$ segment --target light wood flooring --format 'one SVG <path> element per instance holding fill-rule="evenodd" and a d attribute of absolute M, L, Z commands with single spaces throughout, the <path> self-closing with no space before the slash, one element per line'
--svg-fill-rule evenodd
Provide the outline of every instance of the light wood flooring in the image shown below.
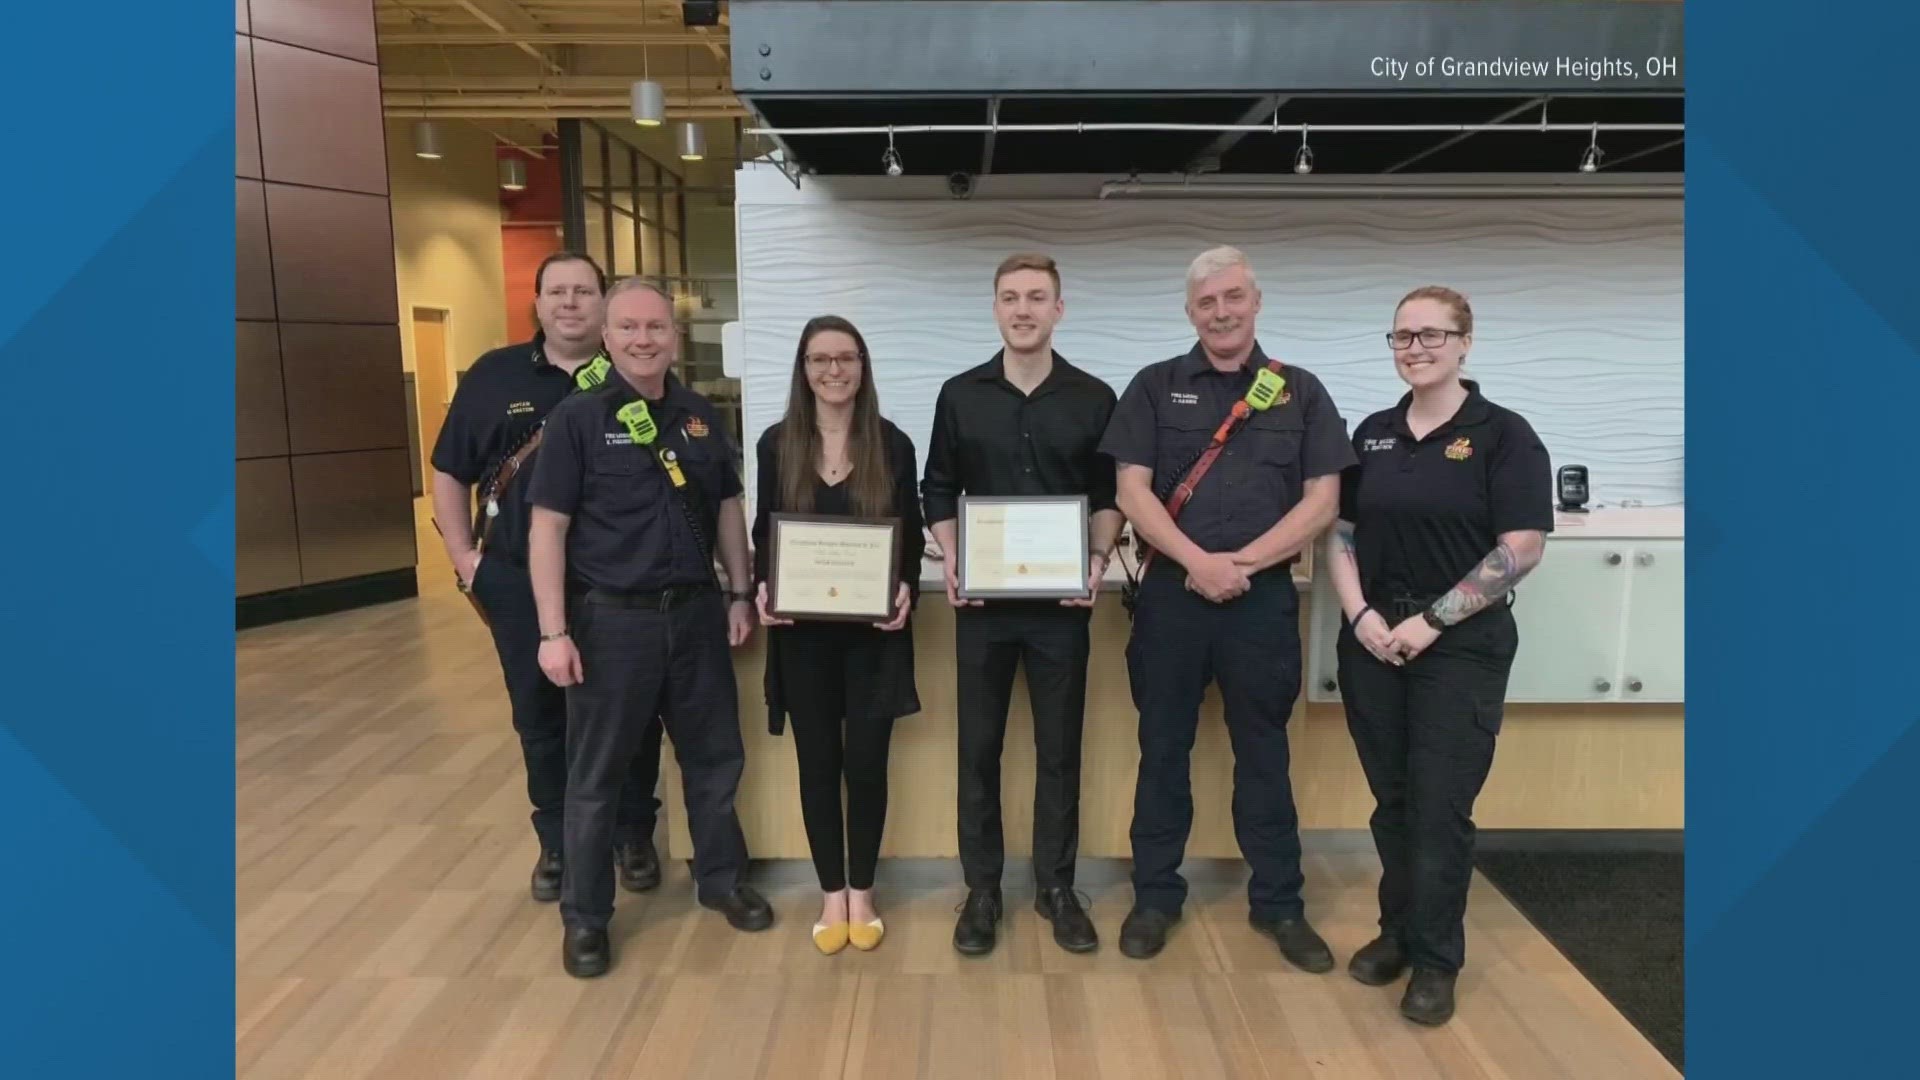
<path fill-rule="evenodd" d="M 1342 966 L 1321 977 L 1295 971 L 1245 922 L 1244 879 L 1231 865 L 1198 867 L 1193 899 L 1166 952 L 1148 963 L 1124 959 L 1115 943 L 1130 898 L 1120 863 L 1091 864 L 1082 876 L 1103 941 L 1099 953 L 1074 957 L 1054 947 L 1017 873 L 1009 872 L 1010 919 L 995 954 L 970 961 L 949 947 L 958 869 L 919 860 L 883 866 L 879 896 L 889 935 L 877 952 L 818 956 L 806 935 L 818 905 L 804 864 L 782 863 L 756 871 L 780 918 L 771 932 L 742 935 L 693 903 L 686 867 L 670 861 L 664 886 L 645 897 L 619 893 L 613 972 L 583 983 L 560 971 L 558 910 L 526 896 L 533 849 L 518 751 L 485 633 L 451 588 L 430 531 L 423 536 L 421 599 L 241 633 L 237 661 L 237 1074 L 242 1077 L 760 1078 L 1331 1077 L 1643 1078 L 1678 1074 L 1507 901 L 1477 876 L 1469 909 L 1469 961 L 1454 1022 L 1434 1031 L 1407 1024 L 1394 1011 L 1401 988 L 1369 989 L 1344 975 L 1345 959 L 1372 935 L 1376 863 L 1362 836 L 1310 833 L 1307 905 Z"/>

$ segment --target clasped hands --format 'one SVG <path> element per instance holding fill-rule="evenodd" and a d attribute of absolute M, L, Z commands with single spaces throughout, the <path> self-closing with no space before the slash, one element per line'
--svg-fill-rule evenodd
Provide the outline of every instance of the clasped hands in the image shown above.
<path fill-rule="evenodd" d="M 1364 611 L 1353 627 L 1356 640 L 1377 659 L 1392 666 L 1402 666 L 1425 651 L 1439 637 L 1439 632 L 1417 614 L 1391 627 L 1379 612 L 1370 608 Z"/>
<path fill-rule="evenodd" d="M 1189 565 L 1185 585 L 1188 590 L 1199 593 L 1210 602 L 1223 603 L 1245 594 L 1251 587 L 1251 574 L 1255 572 L 1256 560 L 1244 552 L 1218 552 L 1204 554 Z"/>

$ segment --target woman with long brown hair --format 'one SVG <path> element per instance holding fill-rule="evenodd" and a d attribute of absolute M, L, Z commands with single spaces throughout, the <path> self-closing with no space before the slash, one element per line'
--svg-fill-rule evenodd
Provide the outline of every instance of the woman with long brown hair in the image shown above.
<path fill-rule="evenodd" d="M 757 506 L 753 529 L 760 620 L 770 628 L 764 678 L 770 731 L 778 735 L 791 715 L 800 775 L 802 814 L 823 897 L 822 913 L 812 930 L 817 948 L 831 955 L 850 942 L 864 951 L 878 946 L 884 929 L 871 894 L 886 812 L 888 753 L 894 719 L 919 711 L 909 617 L 917 599 L 924 546 L 912 440 L 880 414 L 867 345 L 857 329 L 842 317 L 827 315 L 810 319 L 800 335 L 784 418 L 764 431 L 757 444 Z M 898 519 L 898 586 L 892 619 L 884 623 L 797 622 L 772 616 L 768 606 L 769 545 L 774 512 Z M 846 796 L 844 831 L 841 808 L 843 782 Z"/>

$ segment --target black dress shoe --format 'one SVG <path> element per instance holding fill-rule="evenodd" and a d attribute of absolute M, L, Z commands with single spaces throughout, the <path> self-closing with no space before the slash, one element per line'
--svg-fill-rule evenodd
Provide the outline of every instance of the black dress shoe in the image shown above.
<path fill-rule="evenodd" d="M 1349 972 L 1354 979 L 1370 986 L 1384 986 L 1396 980 L 1406 970 L 1407 958 L 1397 938 L 1383 934 L 1356 952 L 1349 962 Z"/>
<path fill-rule="evenodd" d="M 996 926 L 1003 912 L 1000 889 L 995 888 L 970 889 L 962 907 L 953 935 L 953 947 L 960 953 L 971 956 L 983 955 L 992 951 L 996 942 Z"/>
<path fill-rule="evenodd" d="M 1249 922 L 1255 929 L 1272 937 L 1278 942 L 1282 955 L 1296 967 L 1311 973 L 1322 973 L 1332 970 L 1334 963 L 1332 952 L 1324 941 L 1303 918 L 1271 920 L 1250 916 Z"/>
<path fill-rule="evenodd" d="M 1444 1024 L 1453 1015 L 1456 974 L 1423 968 L 1415 968 L 1400 1006 L 1401 1013 L 1408 1019 L 1424 1025 L 1433 1026 Z"/>
<path fill-rule="evenodd" d="M 541 902 L 551 902 L 560 899 L 563 871 L 562 852 L 552 849 L 543 849 L 531 874 L 530 889 L 533 900 Z"/>
<path fill-rule="evenodd" d="M 771 906 L 757 891 L 746 885 L 738 885 L 731 894 L 715 899 L 701 897 L 699 901 L 703 907 L 722 913 L 733 928 L 744 931 L 761 931 L 773 926 L 774 916 Z"/>
<path fill-rule="evenodd" d="M 637 844 L 626 845 L 616 849 L 615 860 L 621 886 L 631 892 L 644 892 L 656 888 L 661 882 L 662 869 L 653 843 L 650 839 Z"/>
<path fill-rule="evenodd" d="M 1130 958 L 1141 959 L 1152 957 L 1163 949 L 1169 931 L 1179 917 L 1159 910 L 1136 905 L 1123 922 L 1119 942 L 1121 952 Z"/>
<path fill-rule="evenodd" d="M 1094 950 L 1098 945 L 1098 937 L 1094 926 L 1071 887 L 1040 889 L 1035 902 L 1035 909 L 1041 917 L 1052 923 L 1054 941 L 1064 950 L 1074 953 L 1082 953 Z"/>
<path fill-rule="evenodd" d="M 567 927 L 564 932 L 563 945 L 563 965 L 567 973 L 577 978 L 591 978 L 604 974 L 610 966 L 610 941 L 606 930 L 580 927 Z"/>

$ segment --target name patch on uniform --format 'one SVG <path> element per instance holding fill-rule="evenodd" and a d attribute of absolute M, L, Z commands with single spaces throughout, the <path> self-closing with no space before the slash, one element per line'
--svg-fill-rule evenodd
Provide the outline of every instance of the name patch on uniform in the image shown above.
<path fill-rule="evenodd" d="M 624 432 L 603 432 L 605 445 L 612 446 L 616 445 L 629 446 L 634 444 L 634 439 L 631 434 Z"/>
<path fill-rule="evenodd" d="M 1397 437 L 1390 436 L 1382 438 L 1367 438 L 1362 440 L 1362 452 L 1373 452 L 1391 450 L 1397 445 Z"/>
<path fill-rule="evenodd" d="M 1170 397 L 1173 404 L 1186 405 L 1195 405 L 1199 404 L 1199 398 L 1197 394 L 1174 391 L 1170 393 Z"/>
<path fill-rule="evenodd" d="M 1449 460 L 1460 461 L 1467 460 L 1473 453 L 1469 438 L 1461 437 L 1453 441 L 1445 450 L 1445 455 Z"/>
<path fill-rule="evenodd" d="M 533 413 L 535 409 L 532 403 L 528 401 L 517 401 L 509 404 L 506 411 L 509 416 L 524 415 Z"/>
<path fill-rule="evenodd" d="M 689 437 L 703 438 L 708 436 L 710 429 L 702 418 L 695 416 L 688 419 L 683 428 Z"/>

